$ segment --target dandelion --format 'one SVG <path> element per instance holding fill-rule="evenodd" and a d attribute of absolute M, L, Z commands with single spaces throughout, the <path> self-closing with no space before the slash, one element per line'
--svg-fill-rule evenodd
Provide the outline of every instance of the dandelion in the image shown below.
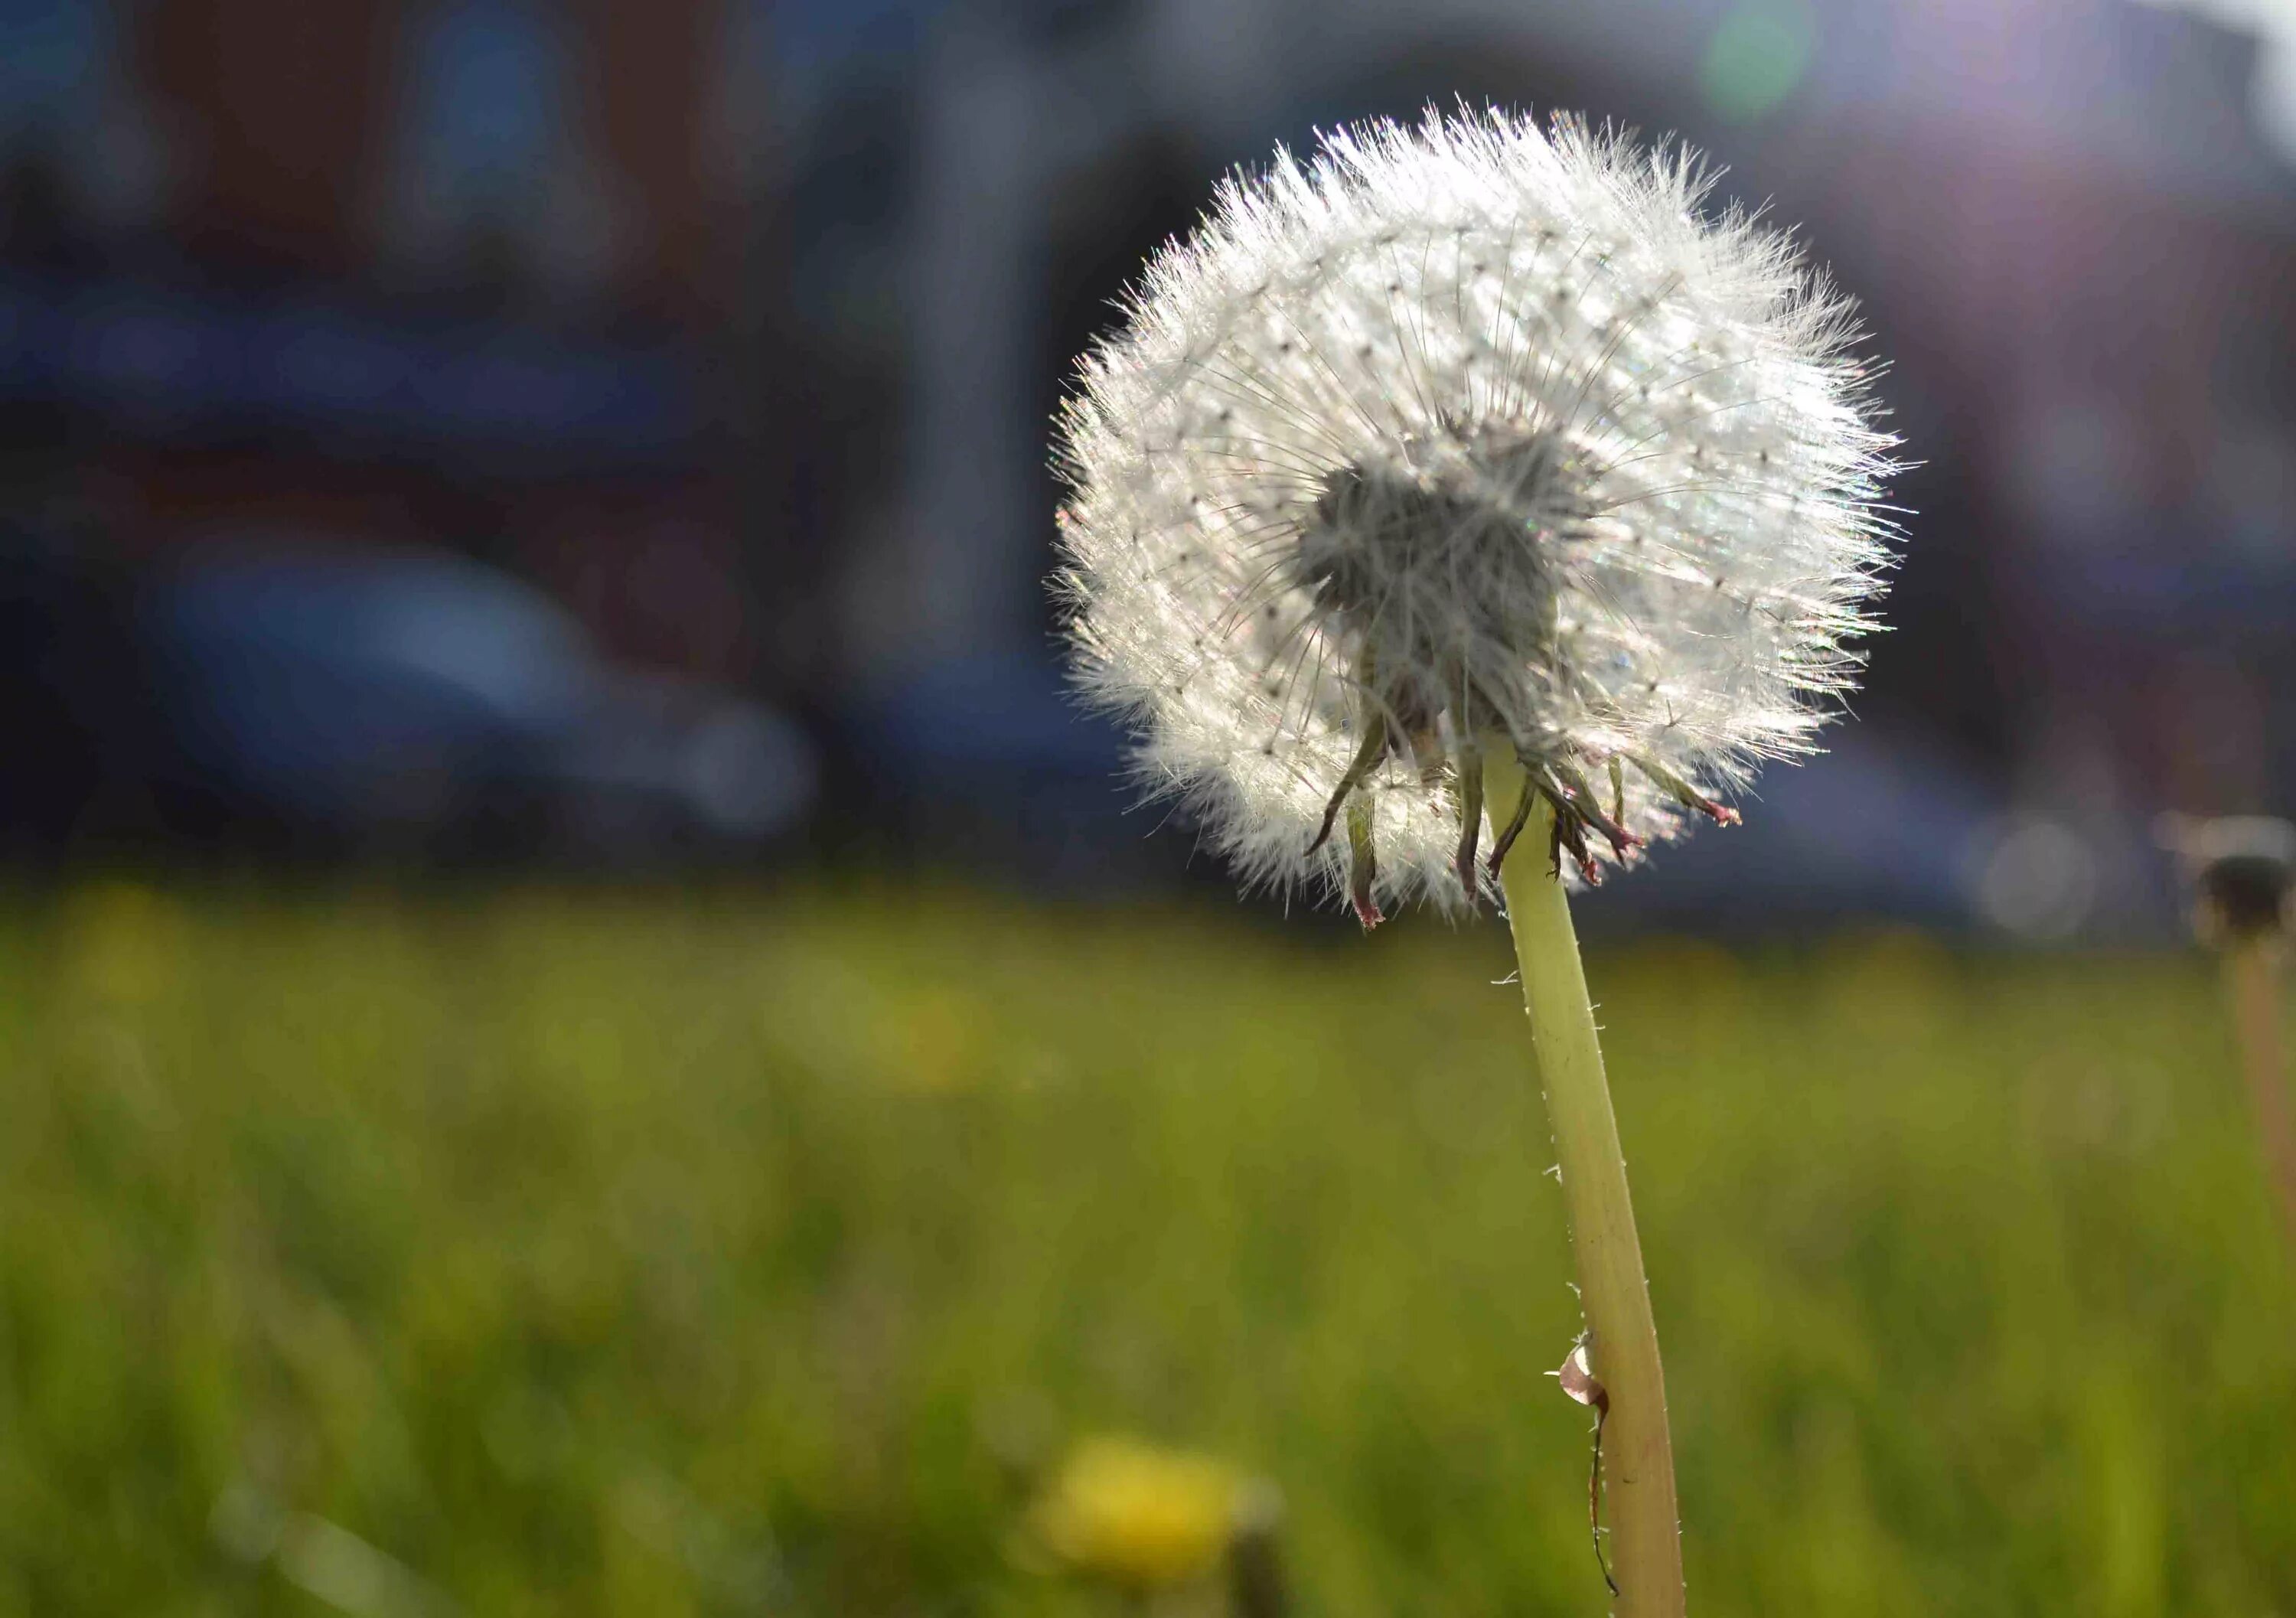
<path fill-rule="evenodd" d="M 1256 883 L 1346 891 L 1367 925 L 1400 899 L 1472 897 L 1486 752 L 1512 758 L 1587 877 L 1675 827 L 1683 809 L 1733 819 L 1719 801 L 1759 758 L 1805 752 L 1824 713 L 1810 699 L 1843 687 L 1885 547 L 1873 499 L 1887 440 L 1869 426 L 1847 308 L 1783 239 L 1742 217 L 1700 218 L 1708 177 L 1687 153 L 1643 155 L 1618 138 L 1489 116 L 1338 133 L 1307 166 L 1282 155 L 1263 177 L 1227 182 L 1204 226 L 1151 263 L 1123 333 L 1090 355 L 1064 415 L 1066 590 L 1086 691 L 1145 729 L 1144 776 L 1195 805 L 1211 839 Z M 1524 821 L 1522 798 L 1498 808 L 1492 873 Z"/>
<path fill-rule="evenodd" d="M 1060 420 L 1065 598 L 1083 692 L 1138 726 L 1144 780 L 1186 805 L 1249 884 L 1346 897 L 1366 928 L 1414 897 L 1448 908 L 1506 898 L 1569 1203 L 1595 1368 L 1609 1392 L 1614 1531 L 1628 1612 L 1679 1611 L 1679 1557 L 1656 1346 L 1607 1092 L 1560 875 L 1565 863 L 1590 884 L 1698 815 L 1724 823 L 1757 760 L 1809 752 L 1829 697 L 1848 686 L 1893 531 L 1876 505 L 1890 440 L 1874 425 L 1849 308 L 1787 239 L 1740 213 L 1705 213 L 1711 177 L 1687 151 L 1649 151 L 1580 124 L 1464 113 L 1330 134 L 1314 157 L 1227 181 L 1201 226 L 1150 263 L 1121 332 L 1088 354 Z"/>
<path fill-rule="evenodd" d="M 2292 1112 L 2281 1009 L 2283 969 L 2292 920 L 2296 920 L 2296 825 L 2272 817 L 2246 816 L 2204 818 L 2169 814 L 2157 827 L 2161 842 L 2177 856 L 2195 891 L 2194 932 L 2219 954 L 2234 1039 L 2268 1172 L 2289 1242 L 2296 1246 L 2296 1112 Z"/>
<path fill-rule="evenodd" d="M 1280 1581 L 1272 1566 L 1272 1535 L 1282 1507 L 1274 1486 L 1213 1457 L 1164 1449 L 1124 1436 L 1102 1436 L 1086 1439 L 1068 1457 L 1029 1514 L 1028 1543 L 1063 1569 L 1135 1591 L 1167 1590 L 1202 1581 L 1226 1564 L 1243 1609 L 1272 1613 L 1281 1610 Z"/>

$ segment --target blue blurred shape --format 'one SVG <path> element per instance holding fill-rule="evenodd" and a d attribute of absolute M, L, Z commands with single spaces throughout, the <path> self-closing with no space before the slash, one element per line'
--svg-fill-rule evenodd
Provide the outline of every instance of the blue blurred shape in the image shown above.
<path fill-rule="evenodd" d="M 790 75 L 826 75 L 855 58 L 901 56 L 915 50 L 934 17 L 945 7 L 948 0 L 749 0 L 755 11 L 770 13 L 770 42 Z"/>
<path fill-rule="evenodd" d="M 411 398 L 416 364 L 409 347 L 314 311 L 294 310 L 265 324 L 251 346 L 249 370 L 251 396 L 285 412 L 306 409 L 380 424 L 402 413 Z"/>
<path fill-rule="evenodd" d="M 316 299 L 258 308 L 187 290 L 120 281 L 74 288 L 29 275 L 0 276 L 0 398 L 77 406 L 142 434 L 172 437 L 246 424 L 338 436 L 347 448 L 362 453 L 471 449 L 595 470 L 603 465 L 653 464 L 692 447 L 701 430 L 701 407 L 692 357 L 673 344 L 577 338 L 516 324 L 390 319 Z"/>
<path fill-rule="evenodd" d="M 1129 877 L 1142 853 L 1160 861 L 1173 846 L 1144 838 L 1164 817 L 1162 810 L 1128 816 L 1141 796 L 1124 769 L 1128 742 L 1121 727 L 1078 706 L 1057 665 L 1045 654 L 1013 653 L 953 657 L 917 666 L 855 702 L 844 728 L 873 796 L 891 807 L 910 852 L 959 861 L 967 870 L 997 869 L 1078 888 Z"/>
<path fill-rule="evenodd" d="M 533 189 L 546 181 L 566 130 L 570 127 L 564 42 L 534 7 L 519 0 L 459 0 L 439 12 L 419 38 L 409 135 L 414 165 L 426 185 L 463 205 L 530 206 Z"/>
<path fill-rule="evenodd" d="M 108 8 L 93 0 L 0 0 L 0 146 L 26 130 L 70 123 L 94 93 L 111 46 Z"/>
<path fill-rule="evenodd" d="M 1046 658 L 1019 653 L 987 653 L 938 661 L 892 682 L 863 704 L 860 726 L 893 776 L 926 776 L 950 771 L 1022 771 L 1106 776 L 1121 768 L 1122 732 L 1078 707 L 1057 666 Z"/>
<path fill-rule="evenodd" d="M 1580 908 L 1585 924 L 1594 929 L 1664 923 L 1758 932 L 1854 916 L 1963 929 L 1978 922 L 1970 885 L 1970 862 L 1999 825 L 2005 806 L 1996 791 L 1950 759 L 1915 745 L 1906 738 L 1845 724 L 1825 733 L 1825 752 L 1800 764 L 1773 763 L 1762 770 L 1741 804 L 1744 823 L 1729 828 L 1694 825 L 1686 837 L 1652 849 L 1649 870 L 1618 877 Z"/>
<path fill-rule="evenodd" d="M 209 789 L 257 814 L 354 842 L 393 834 L 461 837 L 491 825 L 516 838 L 518 853 L 562 848 L 615 856 L 756 839 L 789 828 L 809 807 L 817 776 L 811 747 L 790 722 L 759 705 L 701 683 L 615 669 L 601 660 L 579 626 L 544 597 L 507 575 L 465 559 L 427 554 L 242 551 L 200 563 L 149 588 L 139 619 L 160 679 L 160 700 L 188 759 Z"/>

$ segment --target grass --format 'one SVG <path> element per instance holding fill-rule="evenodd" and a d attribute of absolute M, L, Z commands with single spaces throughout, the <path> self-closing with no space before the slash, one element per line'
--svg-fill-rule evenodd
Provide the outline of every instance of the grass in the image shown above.
<path fill-rule="evenodd" d="M 1281 1483 L 1299 1611 L 1316 1615 L 1602 1612 L 1587 1537 L 1587 1416 L 1547 1379 L 1576 1330 L 1560 1210 L 1498 929 L 1399 924 L 1364 941 L 1194 913 L 1031 909 L 960 892 L 270 899 L 104 886 L 12 905 L 0 924 L 0 1611 L 25 1613 L 1082 1614 L 1114 1610 L 1014 1554 L 1034 1481 L 1080 1435 L 1136 1433 L 1232 1458 Z M 1960 957 L 1910 935 L 1740 957 L 1680 941 L 1609 949 L 1591 959 L 1669 1360 L 1693 1612 L 1722 1614 L 2250 1614 L 2296 1612 L 2296 1266 L 2277 1241 L 2205 962 L 2171 958 Z"/>

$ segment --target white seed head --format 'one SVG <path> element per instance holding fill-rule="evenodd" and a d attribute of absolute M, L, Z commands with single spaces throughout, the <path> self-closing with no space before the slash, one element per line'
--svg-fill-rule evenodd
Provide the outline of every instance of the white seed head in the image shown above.
<path fill-rule="evenodd" d="M 1315 158 L 1225 182 L 1207 218 L 1150 262 L 1121 330 L 1086 357 L 1060 419 L 1064 595 L 1084 691 L 1140 726 L 1144 778 L 1193 807 L 1211 841 L 1252 883 L 1349 893 L 1369 922 L 1382 901 L 1472 897 L 1484 752 L 1506 746 L 1557 813 L 1558 835 L 1591 877 L 1595 849 L 1620 859 L 1743 784 L 1758 759 L 1808 752 L 1827 694 L 1847 688 L 1892 530 L 1874 505 L 1891 440 L 1873 425 L 1849 308 L 1789 241 L 1738 213 L 1701 216 L 1710 179 L 1687 150 L 1648 152 L 1573 121 L 1430 113 L 1415 129 L 1382 121 L 1324 137 Z M 1501 835 L 1516 805 L 1489 805 Z"/>

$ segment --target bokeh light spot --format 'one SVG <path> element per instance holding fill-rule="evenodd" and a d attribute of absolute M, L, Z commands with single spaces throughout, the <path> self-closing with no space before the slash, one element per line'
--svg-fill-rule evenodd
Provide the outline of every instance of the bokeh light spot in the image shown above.
<path fill-rule="evenodd" d="M 1724 18 L 1709 43 L 1700 71 L 1701 88 L 1710 109 L 1732 121 L 1748 121 L 1768 114 L 1793 91 L 1809 68 L 1816 41 L 1816 18 L 1808 3 L 1772 0 L 1768 3 L 1738 6 Z"/>

